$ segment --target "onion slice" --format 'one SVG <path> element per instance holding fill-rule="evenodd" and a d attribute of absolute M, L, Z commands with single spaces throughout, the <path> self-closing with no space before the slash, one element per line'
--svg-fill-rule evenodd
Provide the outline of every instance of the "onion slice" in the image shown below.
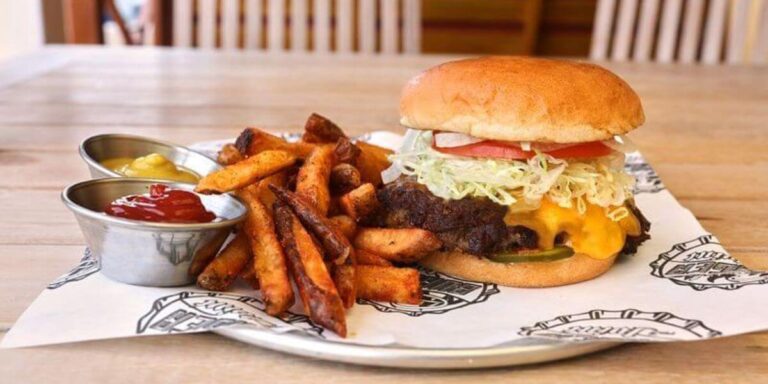
<path fill-rule="evenodd" d="M 449 132 L 435 132 L 434 134 L 435 146 L 441 148 L 447 148 L 458 147 L 472 144 L 480 142 L 485 140 L 459 133 Z"/>
<path fill-rule="evenodd" d="M 611 139 L 601 142 L 606 146 L 610 148 L 615 151 L 627 154 L 637 151 L 637 147 L 627 136 L 621 135 L 617 135 Z"/>
<path fill-rule="evenodd" d="M 382 182 L 385 184 L 392 182 L 399 178 L 402 173 L 401 169 L 395 164 L 392 164 L 390 167 L 381 172 Z"/>

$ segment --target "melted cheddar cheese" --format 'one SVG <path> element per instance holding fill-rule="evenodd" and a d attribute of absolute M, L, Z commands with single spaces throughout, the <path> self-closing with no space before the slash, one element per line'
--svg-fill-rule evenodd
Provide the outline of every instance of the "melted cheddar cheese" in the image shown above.
<path fill-rule="evenodd" d="M 588 203 L 585 214 L 580 214 L 576 208 L 564 208 L 544 198 L 539 209 L 527 212 L 508 212 L 505 217 L 506 225 L 521 225 L 529 228 L 537 232 L 539 239 L 539 248 L 545 250 L 554 248 L 556 236 L 561 233 L 567 234 L 567 239 L 576 253 L 580 253 L 596 259 L 605 259 L 615 255 L 623 248 L 626 235 L 637 236 L 641 234 L 640 222 L 631 212 L 619 221 L 614 221 L 607 216 L 604 208 Z"/>

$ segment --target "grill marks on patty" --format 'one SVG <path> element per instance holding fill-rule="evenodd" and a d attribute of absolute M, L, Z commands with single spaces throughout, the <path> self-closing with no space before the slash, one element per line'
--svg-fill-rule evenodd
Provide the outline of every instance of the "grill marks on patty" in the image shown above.
<path fill-rule="evenodd" d="M 536 248 L 538 239 L 537 234 L 532 230 L 522 226 L 507 226 L 503 220 L 507 209 L 485 198 L 466 198 L 459 200 L 445 200 L 435 196 L 423 185 L 418 183 L 412 177 L 402 177 L 378 190 L 378 198 L 381 203 L 381 208 L 371 219 L 369 224 L 393 228 L 408 227 L 416 227 L 428 230 L 436 234 L 444 244 L 444 250 L 458 250 L 477 255 L 482 255 L 505 251 L 513 251 L 525 248 Z"/>

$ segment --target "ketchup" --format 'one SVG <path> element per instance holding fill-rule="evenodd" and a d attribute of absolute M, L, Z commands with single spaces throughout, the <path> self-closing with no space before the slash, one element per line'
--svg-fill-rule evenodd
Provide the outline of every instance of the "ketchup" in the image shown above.
<path fill-rule="evenodd" d="M 197 195 L 191 192 L 170 188 L 166 185 L 160 184 L 152 184 L 149 190 L 149 195 L 131 195 L 122 197 L 109 204 L 104 210 L 107 215 L 128 219 L 154 222 L 173 223 L 207 223 L 216 219 L 216 215 L 207 210 Z"/>

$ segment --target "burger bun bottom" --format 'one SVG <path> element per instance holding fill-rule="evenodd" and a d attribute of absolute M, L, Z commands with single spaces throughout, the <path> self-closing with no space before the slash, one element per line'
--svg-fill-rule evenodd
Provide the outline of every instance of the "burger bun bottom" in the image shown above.
<path fill-rule="evenodd" d="M 420 264 L 433 270 L 467 280 L 497 284 L 511 287 L 532 288 L 562 286 L 592 279 L 606 272 L 615 263 L 616 255 L 606 259 L 595 259 L 582 254 L 575 254 L 569 258 L 548 262 L 510 263 L 499 263 L 491 261 L 486 258 L 455 251 L 453 252 L 436 252 L 420 260 Z"/>

